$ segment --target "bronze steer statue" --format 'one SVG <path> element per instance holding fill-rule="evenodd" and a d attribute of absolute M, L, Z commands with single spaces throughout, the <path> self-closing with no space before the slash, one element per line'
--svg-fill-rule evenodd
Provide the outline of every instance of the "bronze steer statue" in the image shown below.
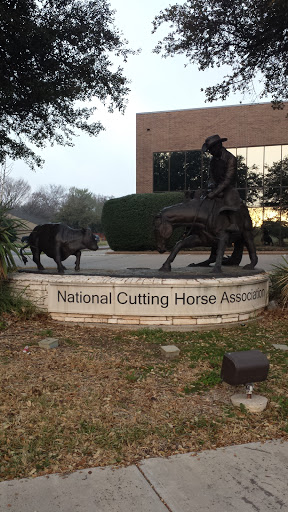
<path fill-rule="evenodd" d="M 237 242 L 238 247 L 244 245 L 247 247 L 251 263 L 247 265 L 243 269 L 253 269 L 256 265 L 258 261 L 254 242 L 252 222 L 247 207 L 243 204 L 239 210 L 233 211 L 234 224 L 236 217 L 238 230 L 236 231 L 231 231 L 231 221 L 229 217 L 229 209 L 218 208 L 215 201 L 208 199 L 201 200 L 198 196 L 195 198 L 163 209 L 154 219 L 154 230 L 157 250 L 161 253 L 166 251 L 166 242 L 172 234 L 174 228 L 178 226 L 186 226 L 186 231 L 185 236 L 177 242 L 167 259 L 159 270 L 164 271 L 171 271 L 171 264 L 180 250 L 184 248 L 203 247 L 213 247 L 217 246 L 215 266 L 212 271 L 216 273 L 221 272 L 221 267 L 225 249 L 228 244 L 232 242 Z"/>
<path fill-rule="evenodd" d="M 96 251 L 98 247 L 99 236 L 93 234 L 90 229 L 73 229 L 66 225 L 61 223 L 50 223 L 36 226 L 29 236 L 22 238 L 22 242 L 26 241 L 26 245 L 19 251 L 25 265 L 28 260 L 23 254 L 23 250 L 30 246 L 33 256 L 33 260 L 36 264 L 39 270 L 45 270 L 40 261 L 40 255 L 43 251 L 48 257 L 53 258 L 57 265 L 58 273 L 63 273 L 66 269 L 61 262 L 66 259 L 71 255 L 76 255 L 75 270 L 80 271 L 80 266 L 81 250 L 85 248 Z"/>

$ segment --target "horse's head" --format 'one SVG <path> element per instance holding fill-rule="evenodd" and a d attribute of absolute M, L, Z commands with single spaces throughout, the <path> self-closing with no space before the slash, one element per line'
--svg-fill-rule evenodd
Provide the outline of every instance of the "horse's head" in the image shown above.
<path fill-rule="evenodd" d="M 156 247 L 159 252 L 159 253 L 163 253 L 167 250 L 166 247 L 166 242 L 170 237 L 173 231 L 173 228 L 170 222 L 160 213 L 154 217 L 154 231 L 156 242 Z"/>

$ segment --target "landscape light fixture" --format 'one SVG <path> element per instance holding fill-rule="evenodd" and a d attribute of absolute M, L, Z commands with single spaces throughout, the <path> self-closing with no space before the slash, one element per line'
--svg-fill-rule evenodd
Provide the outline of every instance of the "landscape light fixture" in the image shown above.
<path fill-rule="evenodd" d="M 231 385 L 239 386 L 240 385 L 245 385 L 246 389 L 246 395 L 242 394 L 233 395 L 231 398 L 233 404 L 236 405 L 244 404 L 250 411 L 258 412 L 266 407 L 268 400 L 264 397 L 254 395 L 252 400 L 253 387 L 255 382 L 261 382 L 267 379 L 269 368 L 269 361 L 264 353 L 258 350 L 248 350 L 250 351 L 231 352 L 225 353 L 223 357 L 221 372 L 221 377 L 223 381 Z"/>

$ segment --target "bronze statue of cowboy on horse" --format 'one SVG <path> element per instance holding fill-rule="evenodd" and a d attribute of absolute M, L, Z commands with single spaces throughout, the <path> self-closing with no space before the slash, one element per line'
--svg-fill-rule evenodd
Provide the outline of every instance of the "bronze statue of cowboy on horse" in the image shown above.
<path fill-rule="evenodd" d="M 185 236 L 178 241 L 160 270 L 171 271 L 171 263 L 181 249 L 203 246 L 212 248 L 212 253 L 206 264 L 213 262 L 213 249 L 215 258 L 215 265 L 212 272 L 221 273 L 221 267 L 226 246 L 234 242 L 237 254 L 235 260 L 239 265 L 239 253 L 241 261 L 244 244 L 247 248 L 250 259 L 250 264 L 246 265 L 244 269 L 253 269 L 258 261 L 254 242 L 252 222 L 247 208 L 242 201 L 235 186 L 237 175 L 237 160 L 235 156 L 224 148 L 222 144 L 228 138 L 222 138 L 218 135 L 214 135 L 207 138 L 202 147 L 203 152 L 209 152 L 212 156 L 210 168 L 208 188 L 206 192 L 196 191 L 193 198 L 187 200 L 182 203 L 165 208 L 154 218 L 154 230 L 157 249 L 161 253 L 166 251 L 165 244 L 176 226 L 186 226 Z"/>

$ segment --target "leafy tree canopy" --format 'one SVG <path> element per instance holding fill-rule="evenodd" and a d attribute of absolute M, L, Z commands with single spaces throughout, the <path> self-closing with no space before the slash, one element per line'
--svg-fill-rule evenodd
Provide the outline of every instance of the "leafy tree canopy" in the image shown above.
<path fill-rule="evenodd" d="M 154 32 L 164 23 L 169 23 L 171 31 L 153 50 L 157 53 L 161 53 L 166 57 L 184 53 L 190 63 L 196 63 L 200 70 L 227 65 L 231 68 L 231 73 L 223 78 L 222 82 L 204 90 L 208 101 L 227 98 L 231 92 L 239 91 L 243 92 L 249 92 L 253 78 L 260 72 L 262 76 L 262 87 L 261 98 L 271 94 L 274 106 L 279 108 L 283 106 L 283 101 L 288 99 L 288 0 L 187 0 L 183 5 L 175 4 L 160 12 L 153 22 Z"/>
<path fill-rule="evenodd" d="M 108 198 L 94 194 L 87 189 L 80 189 L 75 187 L 71 187 L 61 207 L 55 217 L 57 221 L 63 222 L 74 228 L 89 227 L 95 231 L 101 230 L 101 218 L 103 206 L 105 202 Z"/>
<path fill-rule="evenodd" d="M 284 245 L 284 239 L 288 239 L 288 227 L 286 222 L 277 220 L 268 220 L 263 223 L 263 227 L 267 230 L 269 235 L 278 239 L 279 245 Z"/>
<path fill-rule="evenodd" d="M 282 211 L 287 213 L 288 209 L 288 157 L 284 157 L 282 161 L 274 162 L 272 166 L 266 169 L 264 178 L 265 194 L 265 206 L 271 207 L 273 208 L 281 206 Z"/>
<path fill-rule="evenodd" d="M 108 105 L 109 110 L 117 109 L 122 112 L 125 107 L 125 97 L 129 91 L 127 79 L 122 75 L 123 69 L 114 67 L 112 60 L 115 56 L 120 57 L 125 61 L 128 55 L 133 52 L 127 48 L 127 43 L 114 25 L 114 14 L 107 0 L 1 0 L 0 5 L 0 77 L 0 162 L 4 162 L 6 155 L 13 159 L 22 159 L 32 167 L 41 165 L 42 161 L 29 146 L 30 143 L 39 148 L 44 147 L 47 142 L 51 144 L 72 145 L 72 137 L 77 129 L 83 130 L 90 135 L 96 135 L 103 128 L 100 122 L 88 122 L 95 109 L 87 104 L 94 97 Z"/>

